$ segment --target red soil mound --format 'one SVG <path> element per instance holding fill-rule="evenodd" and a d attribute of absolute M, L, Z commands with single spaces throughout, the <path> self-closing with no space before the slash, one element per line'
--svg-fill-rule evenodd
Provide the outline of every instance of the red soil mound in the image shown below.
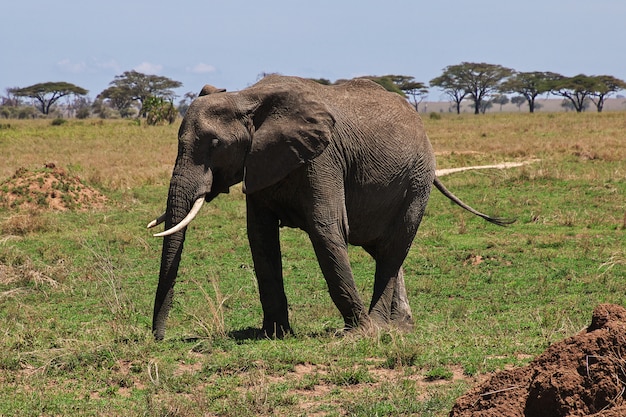
<path fill-rule="evenodd" d="M 626 311 L 622 306 L 603 304 L 595 308 L 590 326 L 578 334 L 553 345 L 526 367 L 499 372 L 458 399 L 450 413 L 450 417 L 580 417 L 584 416 L 605 417 L 626 416 Z"/>
<path fill-rule="evenodd" d="M 96 190 L 86 185 L 77 176 L 71 176 L 63 169 L 49 163 L 43 169 L 30 171 L 23 168 L 18 169 L 14 176 L 0 183 L 0 206 L 21 210 L 77 210 L 93 209 L 103 208 L 107 198 Z"/>

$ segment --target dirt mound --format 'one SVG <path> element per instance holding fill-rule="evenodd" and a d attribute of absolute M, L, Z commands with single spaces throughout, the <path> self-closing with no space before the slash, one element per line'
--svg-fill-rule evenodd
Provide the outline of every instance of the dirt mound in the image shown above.
<path fill-rule="evenodd" d="M 61 211 L 70 210 L 81 210 L 102 208 L 106 201 L 106 197 L 96 190 L 84 184 L 78 177 L 69 175 L 64 169 L 57 167 L 53 163 L 49 163 L 39 170 L 28 170 L 24 168 L 18 169 L 14 176 L 0 183 L 0 206 L 18 210 L 57 210 Z"/>
<path fill-rule="evenodd" d="M 609 417 L 626 415 L 626 319 L 626 309 L 617 305 L 603 304 L 595 308 L 590 326 L 578 334 L 553 345 L 526 367 L 499 372 L 458 399 L 450 413 L 450 417 L 577 417 L 582 416 Z"/>

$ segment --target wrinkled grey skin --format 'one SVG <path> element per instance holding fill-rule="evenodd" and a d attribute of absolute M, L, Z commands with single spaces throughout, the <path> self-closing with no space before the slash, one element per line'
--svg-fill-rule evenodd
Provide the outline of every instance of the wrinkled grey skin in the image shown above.
<path fill-rule="evenodd" d="M 170 184 L 164 227 L 170 229 L 184 218 L 197 198 L 203 197 L 207 203 L 241 181 L 246 195 L 248 236 L 264 314 L 262 328 L 266 335 L 280 337 L 290 330 L 287 301 L 284 290 L 278 228 L 285 226 L 302 229 L 309 235 L 333 301 L 343 317 L 347 329 L 362 326 L 394 324 L 404 326 L 413 323 L 406 293 L 402 265 L 421 221 L 433 183 L 447 196 L 473 213 L 497 224 L 505 223 L 471 209 L 446 190 L 435 176 L 435 157 L 419 116 L 401 96 L 386 91 L 368 80 L 356 80 L 337 86 L 324 86 L 312 81 L 292 77 L 268 76 L 256 84 L 239 92 L 229 93 L 207 86 L 189 108 L 180 128 L 178 153 Z M 163 339 L 186 232 L 185 228 L 164 238 L 159 279 L 154 308 L 153 332 L 156 339 Z M 376 261 L 373 295 L 370 306 L 366 308 L 357 291 L 348 259 L 347 244 L 362 246 Z"/>

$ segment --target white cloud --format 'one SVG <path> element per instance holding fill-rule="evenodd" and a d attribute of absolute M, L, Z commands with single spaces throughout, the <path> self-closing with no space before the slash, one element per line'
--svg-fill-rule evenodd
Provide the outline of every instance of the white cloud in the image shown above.
<path fill-rule="evenodd" d="M 143 62 L 137 66 L 133 69 L 138 72 L 146 74 L 151 74 L 155 75 L 159 73 L 163 68 L 163 66 L 159 64 L 154 64 L 147 62 Z"/>
<path fill-rule="evenodd" d="M 85 71 L 87 67 L 86 63 L 84 62 L 73 62 L 69 59 L 64 59 L 56 63 L 63 70 L 72 73 L 81 73 Z"/>
<path fill-rule="evenodd" d="M 187 70 L 193 73 L 200 74 L 211 73 L 216 71 L 216 69 L 213 65 L 203 63 L 199 63 Z"/>
<path fill-rule="evenodd" d="M 121 68 L 119 64 L 115 59 L 110 59 L 112 60 L 104 61 L 96 61 L 95 65 L 99 68 L 107 70 L 112 70 L 117 73 L 121 72 Z"/>

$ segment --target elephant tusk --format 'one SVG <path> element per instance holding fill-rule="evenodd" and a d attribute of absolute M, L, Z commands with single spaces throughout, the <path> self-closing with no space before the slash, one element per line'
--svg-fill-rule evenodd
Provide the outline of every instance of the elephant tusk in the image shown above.
<path fill-rule="evenodd" d="M 147 226 L 147 228 L 152 228 L 164 222 L 166 217 L 166 213 L 163 213 L 162 215 L 155 219 L 150 222 Z"/>
<path fill-rule="evenodd" d="M 159 233 L 152 235 L 155 237 L 162 237 L 170 235 L 175 233 L 181 230 L 187 226 L 195 217 L 198 213 L 204 203 L 204 196 L 199 198 L 195 202 L 193 206 L 185 218 L 179 223 L 175 226 L 169 229 Z"/>

